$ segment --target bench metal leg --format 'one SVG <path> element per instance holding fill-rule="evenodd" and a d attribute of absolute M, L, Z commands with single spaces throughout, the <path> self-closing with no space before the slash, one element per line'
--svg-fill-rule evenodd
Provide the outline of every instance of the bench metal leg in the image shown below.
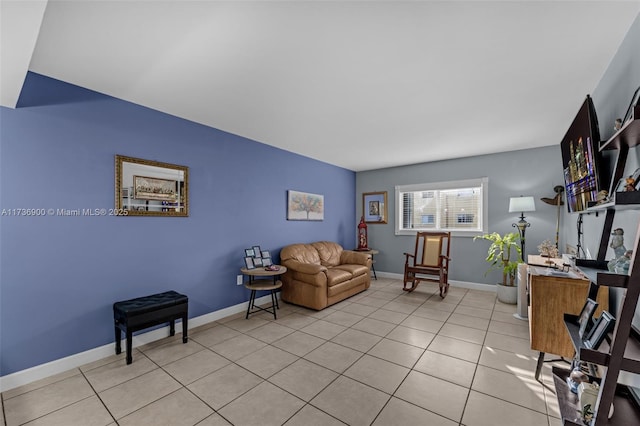
<path fill-rule="evenodd" d="M 120 354 L 121 352 L 121 332 L 120 328 L 116 325 L 115 326 L 115 352 L 116 354 Z"/>
<path fill-rule="evenodd" d="M 175 321 L 173 318 L 170 322 L 170 336 L 174 336 L 175 334 Z"/>
<path fill-rule="evenodd" d="M 126 363 L 127 365 L 132 363 L 132 331 L 130 331 L 127 327 L 126 338 Z"/>
<path fill-rule="evenodd" d="M 245 318 L 246 319 L 250 318 L 249 317 L 249 315 L 254 305 L 255 298 L 256 294 L 256 291 L 255 290 L 251 290 L 250 299 L 248 305 L 247 312 Z"/>
<path fill-rule="evenodd" d="M 182 338 L 183 343 L 187 343 L 188 339 L 188 317 L 186 313 L 185 314 L 182 318 L 183 337 Z"/>

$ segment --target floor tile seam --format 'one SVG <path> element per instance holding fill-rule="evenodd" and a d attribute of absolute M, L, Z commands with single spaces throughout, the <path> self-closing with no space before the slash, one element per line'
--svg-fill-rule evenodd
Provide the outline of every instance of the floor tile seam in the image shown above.
<path fill-rule="evenodd" d="M 495 367 L 490 365 L 482 364 L 479 359 L 477 365 L 494 370 L 500 372 L 506 373 L 516 377 L 523 378 L 534 378 L 534 381 L 535 380 L 533 371 L 530 375 L 520 374 L 518 374 L 498 368 Z M 539 383 L 543 386 L 546 386 L 542 383 L 538 382 Z"/>
<path fill-rule="evenodd" d="M 158 370 L 165 371 L 160 365 L 155 362 L 146 355 L 141 352 L 140 356 L 143 356 L 151 362 L 155 367 L 148 371 L 142 373 L 118 383 L 101 390 L 100 392 L 96 391 L 94 387 L 83 372 L 83 375 L 91 387 L 98 396 L 101 393 L 105 392 L 116 387 L 132 381 L 136 379 Z M 127 365 L 126 364 L 125 369 Z"/>
<path fill-rule="evenodd" d="M 217 414 L 230 424 L 233 425 L 233 424 L 230 420 L 223 416 L 220 412 L 210 405 L 207 402 L 194 392 L 187 386 L 183 386 L 183 390 L 184 389 L 204 404 L 213 411 L 213 413 L 204 418 L 194 425 L 195 426 L 196 426 L 200 423 L 208 418 L 214 413 Z M 179 388 L 176 392 L 180 390 Z M 227 403 L 225 406 L 228 405 Z"/>
<path fill-rule="evenodd" d="M 485 344 L 487 337 L 487 331 L 485 333 L 481 347 L 480 352 L 477 359 L 475 363 L 473 374 L 469 385 L 467 389 L 468 389 L 467 396 L 464 403 L 461 417 L 459 421 L 461 425 L 469 402 L 469 399 L 471 395 L 471 391 L 473 387 L 474 382 L 476 378 L 478 367 L 480 364 L 480 359 L 482 355 L 482 350 L 485 346 Z M 495 302 L 494 306 L 491 310 L 491 314 L 492 316 L 495 306 Z"/>
<path fill-rule="evenodd" d="M 413 372 L 415 366 L 420 359 L 424 354 L 425 348 L 422 353 L 417 359 L 411 366 L 404 365 L 397 362 L 386 359 L 368 352 L 363 354 L 370 356 L 379 360 L 385 361 L 395 365 L 398 366 L 408 369 Z"/>
<path fill-rule="evenodd" d="M 58 406 L 58 407 L 52 410 L 37 416 L 38 417 L 30 418 L 26 421 L 22 423 L 16 424 L 16 426 L 25 425 L 30 423 L 36 420 L 41 419 L 45 417 L 55 413 L 72 406 L 78 403 L 98 395 L 89 395 L 87 396 L 66 404 L 62 406 Z M 6 415 L 4 419 L 5 425 L 9 424 L 6 421 Z M 107 410 L 112 418 L 113 420 L 113 416 L 110 411 Z M 100 398 L 100 402 L 104 405 Z M 4 416 L 4 409 L 3 414 Z"/>
<path fill-rule="evenodd" d="M 312 402 L 320 393 L 317 394 L 317 395 L 304 405 L 307 406 L 306 405 L 310 406 L 335 419 L 344 425 L 351 426 L 343 420 L 328 412 L 314 404 Z M 303 410 L 304 406 L 300 409 Z"/>
<path fill-rule="evenodd" d="M 493 315 L 492 318 L 491 317 L 490 322 L 498 322 L 502 324 L 507 324 L 520 327 L 526 327 L 528 330 L 529 326 L 528 328 L 529 321 L 519 320 L 522 323 L 518 323 L 506 321 L 501 321 L 503 320 L 493 318 Z"/>
<path fill-rule="evenodd" d="M 86 372 L 81 371 L 81 373 L 87 382 L 96 397 L 100 403 L 109 414 L 109 415 L 112 419 L 114 423 L 118 424 L 118 423 L 113 413 L 109 409 L 102 398 L 88 378 L 85 373 Z"/>
<path fill-rule="evenodd" d="M 457 424 L 461 424 L 462 419 L 464 415 L 464 408 L 461 414 L 460 419 L 458 420 L 453 419 L 442 414 L 436 412 L 432 410 L 410 401 L 403 398 L 394 394 L 390 397 L 395 398 L 421 409 L 448 420 L 452 421 Z M 466 387 L 467 393 L 468 394 L 470 394 L 470 389 Z M 465 402 L 465 409 L 466 407 L 466 400 Z M 467 398 L 468 400 L 468 395 Z"/>
<path fill-rule="evenodd" d="M 27 390 L 17 394 L 8 398 L 7 399 L 6 394 L 10 392 L 15 392 L 18 388 L 22 387 L 33 386 L 33 383 L 29 383 L 7 391 L 0 393 L 0 398 L 3 403 L 12 399 L 31 392 L 39 390 L 43 388 L 63 381 L 80 374 L 81 372 L 80 367 L 76 367 L 59 374 L 66 373 L 71 370 L 78 370 L 78 372 L 51 382 L 44 383 L 41 385 L 32 389 Z M 41 380 L 44 381 L 49 379 L 52 377 L 46 377 Z"/>
<path fill-rule="evenodd" d="M 549 415 L 546 408 L 546 401 L 545 404 L 545 412 L 539 411 L 534 409 L 529 406 L 507 400 L 485 392 L 483 392 L 473 388 L 469 388 L 469 390 L 497 400 L 504 402 L 508 404 L 523 408 L 538 414 L 541 414 L 548 417 Z"/>
<path fill-rule="evenodd" d="M 372 389 L 376 390 L 385 394 L 391 397 L 395 394 L 411 371 L 413 371 L 413 370 L 407 367 L 403 367 L 408 370 L 407 372 L 400 383 L 396 386 L 394 390 L 390 393 L 387 391 L 378 388 L 369 384 L 358 379 L 345 374 L 348 370 L 347 368 L 344 373 L 340 375 L 343 376 L 358 383 L 366 386 Z"/>
<path fill-rule="evenodd" d="M 119 419 L 115 419 L 114 415 L 109 411 L 109 413 L 114 419 L 115 425 L 119 425 L 121 420 L 159 401 L 184 389 L 189 392 L 197 398 L 204 403 L 215 412 L 215 410 L 199 398 L 185 386 L 178 382 L 181 386 L 179 388 L 148 403 L 138 408 L 133 411 L 126 414 Z M 208 416 L 200 420 L 201 421 L 207 418 Z M 195 426 L 197 423 L 193 425 Z"/>
<path fill-rule="evenodd" d="M 325 366 L 305 357 L 314 351 L 312 351 L 308 353 L 304 356 L 300 357 L 301 358 L 308 362 L 312 363 L 323 368 L 335 373 L 339 375 L 343 375 L 345 371 L 351 367 L 361 359 L 366 353 L 352 349 L 353 348 L 347 348 L 358 352 L 359 352 L 360 356 L 352 362 L 347 366 L 346 366 L 342 372 L 334 370 L 332 368 Z"/>
<path fill-rule="evenodd" d="M 486 333 L 488 330 L 488 326 L 487 324 L 487 328 L 480 328 L 476 327 L 466 324 L 461 324 L 453 322 L 449 322 L 449 320 L 445 321 L 445 324 L 455 325 L 456 326 L 463 327 L 475 330 L 483 331 Z"/>
<path fill-rule="evenodd" d="M 198 344 L 203 348 L 201 349 L 196 351 L 185 355 L 179 356 L 178 358 L 172 359 L 164 364 L 160 364 L 152 359 L 147 355 L 145 353 L 145 356 L 151 360 L 155 364 L 161 368 L 162 368 L 173 363 L 184 359 L 189 357 L 189 356 L 197 354 L 206 350 L 213 351 L 209 348 L 199 343 Z"/>
<path fill-rule="evenodd" d="M 304 359 L 306 361 L 329 371 L 336 374 L 336 377 L 331 380 L 317 392 L 313 396 L 309 398 L 309 401 L 306 401 L 298 396 L 292 393 L 288 390 L 273 382 L 270 379 L 274 377 L 277 373 L 272 375 L 267 379 L 263 380 L 267 382 L 272 385 L 293 396 L 298 399 L 302 400 L 306 404 L 307 404 L 321 393 L 343 375 L 342 373 L 339 373 L 329 368 L 316 363 L 310 360 Z"/>
<path fill-rule="evenodd" d="M 224 359 L 228 363 L 219 368 L 195 379 L 188 383 L 183 383 L 173 374 L 164 367 L 173 364 L 171 363 L 167 364 L 164 366 L 159 366 L 163 371 L 173 379 L 175 380 L 181 385 L 186 388 L 188 386 L 203 378 L 215 373 L 235 362 L 229 359 L 218 353 L 209 348 L 205 348 L 210 352 Z M 200 351 L 196 353 L 204 352 Z"/>

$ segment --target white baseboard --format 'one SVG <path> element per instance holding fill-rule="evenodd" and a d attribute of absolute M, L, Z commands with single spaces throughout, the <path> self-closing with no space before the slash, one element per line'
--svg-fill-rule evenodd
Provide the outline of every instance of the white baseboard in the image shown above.
<path fill-rule="evenodd" d="M 0 393 L 8 390 L 34 382 L 113 355 L 115 351 L 114 342 L 105 345 L 63 358 L 0 377 Z M 210 323 L 237 313 L 247 311 L 248 302 L 245 302 L 200 316 L 189 319 L 188 329 L 190 329 Z M 168 337 L 169 325 L 144 333 L 133 336 L 132 345 L 134 348 Z M 257 304 L 271 303 L 271 294 L 256 299 Z M 182 323 L 179 319 L 175 324 L 176 331 L 180 331 Z M 124 340 L 122 346 L 126 348 Z"/>
<path fill-rule="evenodd" d="M 496 286 L 491 284 L 486 284 L 470 282 L 462 281 L 450 280 L 449 283 L 451 286 L 476 290 L 496 292 Z M 403 280 L 404 276 L 403 274 L 384 272 L 380 272 L 376 271 L 376 275 L 381 278 L 389 278 L 394 279 Z"/>

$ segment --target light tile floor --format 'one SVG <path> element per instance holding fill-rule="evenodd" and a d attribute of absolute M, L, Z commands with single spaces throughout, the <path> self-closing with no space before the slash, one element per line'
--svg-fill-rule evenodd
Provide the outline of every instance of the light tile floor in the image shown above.
<path fill-rule="evenodd" d="M 135 349 L 133 364 L 127 366 L 122 353 L 2 394 L 2 426 L 29 425 L 34 426 L 181 425 L 369 425 L 560 426 L 560 421 L 549 366 L 545 365 L 542 384 L 534 379 L 537 354 L 529 349 L 528 323 L 512 317 L 516 307 L 497 302 L 494 293 L 452 287 L 444 301 L 439 297 L 435 284 L 423 283 L 411 294 L 402 291 L 401 281 L 381 278 L 373 281 L 369 290 L 319 312 L 281 302 L 277 321 L 270 314 L 253 314 L 248 321 L 240 314 L 191 330 L 188 344 L 182 344 L 180 334 Z"/>

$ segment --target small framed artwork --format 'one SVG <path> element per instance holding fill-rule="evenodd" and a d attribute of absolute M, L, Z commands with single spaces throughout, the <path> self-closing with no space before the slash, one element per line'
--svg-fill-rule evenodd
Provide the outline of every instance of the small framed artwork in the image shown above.
<path fill-rule="evenodd" d="M 263 266 L 263 259 L 258 257 L 254 257 L 253 260 L 253 262 L 256 268 L 257 267 Z"/>
<path fill-rule="evenodd" d="M 322 195 L 296 191 L 292 190 L 287 190 L 287 220 L 324 221 L 324 196 Z"/>
<path fill-rule="evenodd" d="M 262 258 L 262 266 L 267 267 L 273 264 L 271 258 L 269 257 L 264 257 L 266 258 Z"/>
<path fill-rule="evenodd" d="M 270 252 L 267 250 L 264 250 L 262 251 L 261 252 L 263 260 L 265 258 L 271 258 Z"/>
<path fill-rule="evenodd" d="M 256 258 L 260 258 L 262 257 L 261 252 L 260 246 L 253 246 L 252 251 L 253 249 L 254 255 L 252 255 Z"/>
<path fill-rule="evenodd" d="M 579 330 L 579 334 L 580 338 L 585 338 L 585 333 L 590 326 L 592 321 L 592 317 L 594 312 L 598 305 L 596 301 L 592 299 L 587 299 L 578 318 Z"/>
<path fill-rule="evenodd" d="M 588 337 L 584 342 L 584 346 L 587 348 L 597 350 L 609 331 L 614 327 L 615 323 L 615 318 L 607 311 L 603 311 L 601 315 L 593 327 Z"/>
<path fill-rule="evenodd" d="M 245 249 L 245 256 L 248 257 L 254 257 L 254 250 L 251 248 L 247 249 Z"/>
<path fill-rule="evenodd" d="M 366 223 L 379 224 L 386 224 L 388 219 L 387 192 L 377 192 L 363 193 L 363 215 Z"/>
<path fill-rule="evenodd" d="M 256 268 L 253 257 L 248 256 L 244 258 L 244 260 L 246 269 L 250 270 Z"/>

